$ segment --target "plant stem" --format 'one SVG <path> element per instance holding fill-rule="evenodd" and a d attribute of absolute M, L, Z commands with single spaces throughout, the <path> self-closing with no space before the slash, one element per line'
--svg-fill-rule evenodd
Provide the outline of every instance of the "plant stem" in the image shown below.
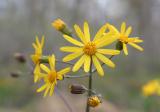
<path fill-rule="evenodd" d="M 89 78 L 88 89 L 91 91 L 88 91 L 88 96 L 87 101 L 86 112 L 90 112 L 90 106 L 88 104 L 88 99 L 92 94 L 92 90 L 91 92 L 92 88 L 92 58 L 91 61 L 89 74 Z"/>
<path fill-rule="evenodd" d="M 64 64 L 73 65 L 75 65 L 73 63 L 60 61 L 61 60 L 56 60 L 56 62 Z"/>
<path fill-rule="evenodd" d="M 89 77 L 91 75 L 88 74 L 86 75 L 79 75 L 75 76 L 67 75 L 63 77 L 65 78 L 80 78 Z"/>

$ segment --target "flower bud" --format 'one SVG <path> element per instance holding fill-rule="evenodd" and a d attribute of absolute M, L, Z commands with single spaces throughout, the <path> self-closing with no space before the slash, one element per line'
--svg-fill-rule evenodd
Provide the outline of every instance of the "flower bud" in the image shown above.
<path fill-rule="evenodd" d="M 12 72 L 10 73 L 11 77 L 16 78 L 17 78 L 21 75 L 17 72 Z"/>
<path fill-rule="evenodd" d="M 25 63 L 26 61 L 26 56 L 25 58 L 24 54 L 20 53 L 15 53 L 14 56 L 17 61 L 21 63 Z"/>
<path fill-rule="evenodd" d="M 40 61 L 40 63 L 49 63 L 48 58 L 48 56 L 43 56 L 39 59 Z"/>
<path fill-rule="evenodd" d="M 85 89 L 87 88 L 82 85 L 76 84 L 74 84 L 69 87 L 70 88 L 70 92 L 73 94 L 81 94 L 85 93 L 87 89 Z"/>
<path fill-rule="evenodd" d="M 123 50 L 123 43 L 120 41 L 119 40 L 116 44 L 116 50 L 121 50 L 119 51 Z"/>
<path fill-rule="evenodd" d="M 99 96 L 94 96 L 96 95 L 92 96 L 89 97 L 87 102 L 89 106 L 94 107 L 98 106 L 101 102 L 101 98 L 100 100 Z"/>
<path fill-rule="evenodd" d="M 57 19 L 52 22 L 52 26 L 57 30 L 64 34 L 71 36 L 71 32 L 69 28 L 67 26 L 64 21 L 60 19 Z"/>
<path fill-rule="evenodd" d="M 60 19 L 57 19 L 53 21 L 52 24 L 52 25 L 56 30 L 61 31 L 63 29 L 65 28 L 63 27 L 67 27 L 66 26 L 65 22 Z"/>

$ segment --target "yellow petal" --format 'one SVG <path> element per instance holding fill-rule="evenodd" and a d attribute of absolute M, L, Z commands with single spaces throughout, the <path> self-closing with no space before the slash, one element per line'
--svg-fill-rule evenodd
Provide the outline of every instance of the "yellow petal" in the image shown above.
<path fill-rule="evenodd" d="M 85 46 L 80 42 L 67 35 L 63 35 L 64 38 L 69 42 L 75 45 L 80 46 Z"/>
<path fill-rule="evenodd" d="M 84 35 L 86 39 L 87 42 L 90 42 L 90 37 L 89 26 L 87 22 L 84 22 Z"/>
<path fill-rule="evenodd" d="M 107 24 L 106 24 L 102 26 L 96 34 L 94 38 L 94 41 L 101 37 L 102 37 L 102 36 L 105 32 L 107 28 Z"/>
<path fill-rule="evenodd" d="M 63 76 L 58 74 L 57 76 L 57 80 L 63 80 Z"/>
<path fill-rule="evenodd" d="M 34 74 L 39 73 L 40 73 L 40 68 L 39 64 L 36 64 L 36 66 L 34 70 Z"/>
<path fill-rule="evenodd" d="M 75 64 L 73 67 L 72 71 L 74 72 L 78 70 L 79 70 L 79 69 L 82 65 L 84 62 L 86 55 L 83 55 Z"/>
<path fill-rule="evenodd" d="M 121 52 L 118 50 L 106 49 L 97 49 L 97 52 L 108 55 L 117 55 Z"/>
<path fill-rule="evenodd" d="M 50 68 L 53 70 L 55 70 L 55 55 L 53 53 L 51 57 L 50 55 L 48 59 L 49 60 Z"/>
<path fill-rule="evenodd" d="M 87 42 L 87 41 L 82 31 L 78 25 L 74 25 L 74 28 L 78 37 L 80 38 L 82 42 L 86 44 Z"/>
<path fill-rule="evenodd" d="M 121 25 L 121 33 L 124 34 L 126 29 L 126 23 L 124 21 Z"/>
<path fill-rule="evenodd" d="M 89 72 L 90 68 L 91 61 L 91 57 L 87 55 L 86 55 L 84 63 L 84 70 L 85 72 Z"/>
<path fill-rule="evenodd" d="M 43 34 L 41 41 L 41 47 L 45 46 L 44 45 L 44 38 L 45 38 Z"/>
<path fill-rule="evenodd" d="M 138 45 L 133 43 L 127 43 L 129 44 L 135 48 L 141 51 L 145 50 L 144 49 Z"/>
<path fill-rule="evenodd" d="M 48 84 L 45 84 L 42 86 L 38 89 L 37 88 L 37 92 L 41 92 L 46 89 L 47 85 Z"/>
<path fill-rule="evenodd" d="M 140 37 L 132 37 L 128 38 L 129 42 L 140 43 L 144 41 L 138 38 Z"/>
<path fill-rule="evenodd" d="M 128 55 L 128 51 L 127 46 L 124 42 L 123 45 L 123 50 L 125 55 Z"/>
<path fill-rule="evenodd" d="M 37 82 L 39 78 L 37 75 L 34 75 L 34 83 L 38 83 Z"/>
<path fill-rule="evenodd" d="M 46 97 L 49 91 L 50 87 L 50 85 L 48 85 L 48 87 L 46 89 L 43 97 Z"/>
<path fill-rule="evenodd" d="M 37 64 L 34 70 L 34 83 L 36 83 L 37 82 L 39 78 L 40 70 L 39 64 Z"/>
<path fill-rule="evenodd" d="M 129 26 L 125 33 L 125 37 L 126 35 L 128 37 L 130 34 L 132 30 L 132 29 L 131 25 L 130 28 Z"/>
<path fill-rule="evenodd" d="M 33 46 L 35 50 L 38 49 L 38 48 L 35 43 L 32 43 L 32 47 Z"/>
<path fill-rule="evenodd" d="M 41 46 L 40 42 L 38 38 L 38 36 L 36 36 L 36 43 L 39 48 Z"/>
<path fill-rule="evenodd" d="M 110 31 L 111 32 L 115 34 L 119 34 L 119 31 L 116 29 L 117 28 L 112 25 L 108 23 L 107 22 L 107 26 Z"/>
<path fill-rule="evenodd" d="M 46 65 L 42 64 L 40 64 L 41 69 L 47 73 L 51 72 L 50 71 L 50 70 Z"/>
<path fill-rule="evenodd" d="M 99 73 L 100 76 L 103 76 L 104 74 L 104 72 L 99 61 L 98 61 L 97 57 L 93 55 L 92 57 L 93 63 L 96 68 L 98 73 Z"/>
<path fill-rule="evenodd" d="M 52 96 L 54 91 L 55 84 L 53 83 L 50 88 L 50 92 L 49 95 Z"/>
<path fill-rule="evenodd" d="M 83 50 L 83 49 L 79 47 L 75 47 L 65 46 L 66 47 L 61 47 L 60 50 L 64 52 L 78 52 Z"/>
<path fill-rule="evenodd" d="M 57 73 L 58 75 L 58 79 L 61 80 L 62 80 L 63 77 L 61 76 L 63 76 L 70 71 L 70 67 L 66 67 L 68 68 L 65 68 L 61 70 Z"/>
<path fill-rule="evenodd" d="M 70 54 L 64 57 L 63 60 L 65 62 L 70 61 L 78 57 L 84 53 L 82 52 L 76 52 L 71 54 Z"/>
<path fill-rule="evenodd" d="M 31 55 L 31 58 L 34 63 L 37 64 L 39 63 L 39 56 L 37 55 Z"/>
<path fill-rule="evenodd" d="M 108 38 L 108 35 L 106 35 L 97 41 L 96 42 L 96 47 L 99 48 L 106 46 L 111 44 L 118 39 L 116 36 L 112 36 Z"/>
<path fill-rule="evenodd" d="M 107 65 L 113 68 L 115 67 L 115 65 L 111 60 L 107 58 L 103 55 L 99 53 L 96 53 L 96 55 L 100 61 L 101 61 Z"/>
<path fill-rule="evenodd" d="M 43 78 L 47 76 L 49 74 L 42 73 L 38 74 L 39 76 L 39 78 Z"/>
<path fill-rule="evenodd" d="M 34 83 L 35 83 L 41 79 L 41 78 L 45 78 L 47 75 L 48 74 L 40 73 L 35 73 L 34 76 Z"/>

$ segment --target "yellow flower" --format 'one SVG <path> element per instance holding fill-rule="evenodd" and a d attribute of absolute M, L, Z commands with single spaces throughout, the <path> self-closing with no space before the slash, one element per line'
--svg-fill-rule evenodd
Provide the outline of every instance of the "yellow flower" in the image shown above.
<path fill-rule="evenodd" d="M 35 83 L 40 80 L 43 76 L 43 74 L 41 72 L 39 64 L 36 64 L 33 74 L 34 74 L 34 83 Z"/>
<path fill-rule="evenodd" d="M 141 51 L 143 51 L 143 48 L 137 45 L 137 43 L 140 43 L 144 41 L 138 38 L 140 37 L 130 37 L 129 39 L 129 36 L 132 30 L 132 28 L 130 25 L 126 30 L 126 24 L 124 21 L 121 25 L 121 28 L 120 33 L 113 25 L 109 24 L 108 23 L 108 27 L 112 32 L 113 34 L 117 35 L 117 38 L 118 36 L 120 43 L 121 41 L 123 46 L 123 50 L 126 56 L 127 54 L 128 56 L 128 50 L 126 44 L 128 44 L 137 49 Z"/>
<path fill-rule="evenodd" d="M 115 67 L 115 64 L 109 59 L 104 55 L 117 55 L 121 52 L 117 50 L 107 49 L 101 48 L 112 43 L 116 40 L 117 40 L 117 37 L 115 37 L 109 34 L 104 34 L 106 30 L 107 26 L 106 24 L 100 28 L 98 32 L 96 34 L 93 40 L 91 42 L 90 36 L 89 27 L 87 22 L 84 22 L 84 34 L 78 25 L 74 25 L 74 29 L 75 29 L 77 35 L 82 42 L 78 41 L 71 37 L 66 35 L 63 35 L 64 38 L 69 42 L 77 46 L 69 46 L 61 47 L 60 50 L 64 52 L 70 52 L 72 53 L 63 58 L 64 63 L 65 62 L 70 61 L 81 56 L 81 58 L 77 61 L 73 67 L 72 71 L 77 71 L 84 63 L 84 70 L 85 72 L 89 72 L 91 63 L 92 61 L 99 74 L 102 76 L 104 75 L 104 72 L 99 61 L 99 60 L 111 67 Z"/>
<path fill-rule="evenodd" d="M 65 22 L 60 19 L 56 19 L 56 20 L 52 22 L 52 26 L 57 30 L 59 30 L 57 31 L 63 30 L 66 25 Z"/>
<path fill-rule="evenodd" d="M 62 80 L 64 75 L 68 72 L 70 71 L 70 67 L 63 69 L 58 72 L 56 71 L 55 66 L 55 57 L 53 54 L 51 57 L 50 55 L 48 59 L 49 61 L 50 68 L 49 68 L 45 65 L 44 64 L 40 64 L 41 69 L 46 73 L 40 73 L 44 76 L 43 77 L 45 84 L 38 89 L 37 88 L 37 92 L 41 92 L 45 90 L 44 97 L 49 93 L 50 96 L 53 94 L 56 83 L 57 85 L 57 80 Z"/>
<path fill-rule="evenodd" d="M 36 37 L 36 42 L 32 44 L 35 50 L 35 54 L 31 55 L 31 57 L 32 61 L 36 64 L 39 64 L 39 59 L 41 58 L 42 54 L 42 49 L 44 45 L 44 36 L 42 36 L 41 43 L 39 40 L 37 35 Z"/>
<path fill-rule="evenodd" d="M 160 95 L 160 81 L 158 80 L 152 80 L 150 81 L 146 84 L 144 85 L 142 89 L 143 95 L 147 97 L 147 96 L 156 95 Z"/>

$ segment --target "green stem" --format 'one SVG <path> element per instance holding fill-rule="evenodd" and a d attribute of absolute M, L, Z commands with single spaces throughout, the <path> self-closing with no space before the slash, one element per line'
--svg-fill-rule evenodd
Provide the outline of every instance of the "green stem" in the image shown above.
<path fill-rule="evenodd" d="M 91 90 L 92 90 L 92 58 L 91 60 L 90 68 L 89 75 L 89 80 L 88 87 L 89 85 L 88 89 Z M 87 101 L 86 112 L 90 112 L 90 106 L 88 104 L 88 98 L 92 95 L 92 91 L 88 91 L 88 96 Z"/>
<path fill-rule="evenodd" d="M 83 78 L 91 76 L 88 74 L 86 75 L 77 75 L 77 76 L 65 75 L 64 78 Z"/>

